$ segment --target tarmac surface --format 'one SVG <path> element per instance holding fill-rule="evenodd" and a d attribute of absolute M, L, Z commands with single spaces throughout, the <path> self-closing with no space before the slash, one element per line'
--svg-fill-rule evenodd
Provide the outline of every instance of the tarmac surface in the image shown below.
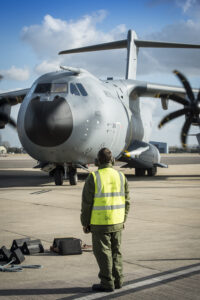
<path fill-rule="evenodd" d="M 124 287 L 112 293 L 95 293 L 91 291 L 91 285 L 98 282 L 98 267 L 91 250 L 84 251 L 82 255 L 61 256 L 48 250 L 56 237 L 73 237 L 80 238 L 86 245 L 91 245 L 91 234 L 83 234 L 80 219 L 81 193 L 87 173 L 79 170 L 79 181 L 77 186 L 70 186 L 67 180 L 63 186 L 55 186 L 53 181 L 44 173 L 36 169 L 30 169 L 36 163 L 26 156 L 0 157 L 0 248 L 4 245 L 9 249 L 13 240 L 26 237 L 33 239 L 41 239 L 46 252 L 33 255 L 26 255 L 22 265 L 43 265 L 42 269 L 25 269 L 21 272 L 0 272 L 0 299 L 57 299 L 61 300 L 78 299 L 143 299 L 147 300 L 174 299 L 189 300 L 200 299 L 200 163 L 170 165 L 168 169 L 158 169 L 158 174 L 154 178 L 148 177 L 140 178 L 134 177 L 134 171 L 129 169 L 122 169 L 128 179 L 131 199 L 131 208 L 123 235 L 122 245 L 124 270 Z M 176 160 L 180 162 L 180 157 Z"/>

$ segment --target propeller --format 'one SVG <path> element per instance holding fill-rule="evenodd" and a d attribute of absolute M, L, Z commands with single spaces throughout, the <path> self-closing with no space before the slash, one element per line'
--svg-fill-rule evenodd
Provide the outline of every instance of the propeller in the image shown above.
<path fill-rule="evenodd" d="M 164 117 L 160 122 L 158 126 L 160 128 L 168 122 L 174 119 L 183 115 L 185 115 L 186 119 L 181 131 L 181 139 L 182 147 L 184 148 L 188 147 L 186 143 L 189 130 L 191 125 L 199 125 L 200 127 L 200 89 L 196 98 L 188 81 L 184 75 L 178 71 L 174 69 L 174 73 L 179 79 L 184 87 L 186 92 L 187 98 L 184 98 L 176 94 L 160 94 L 159 97 L 161 98 L 170 99 L 184 106 L 184 108 L 171 113 Z"/>
<path fill-rule="evenodd" d="M 5 124 L 9 124 L 14 128 L 16 128 L 16 121 L 15 123 L 14 119 L 11 118 L 4 113 L 2 112 L 0 112 L 0 123 L 3 122 Z"/>
<path fill-rule="evenodd" d="M 5 113 L 4 112 L 0 112 L 0 123 L 2 122 L 4 124 L 9 124 L 14 128 L 16 128 L 16 121 L 15 123 L 14 119 L 10 118 L 10 116 L 9 116 Z M 8 104 L 8 100 L 6 99 L 1 99 L 0 103 L 0 107 L 6 105 L 4 104 Z M 0 82 L 3 78 L 3 75 L 0 74 Z"/>

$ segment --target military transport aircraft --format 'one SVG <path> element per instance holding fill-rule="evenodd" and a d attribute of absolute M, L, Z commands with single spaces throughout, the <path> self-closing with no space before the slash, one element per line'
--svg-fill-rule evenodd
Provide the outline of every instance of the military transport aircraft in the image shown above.
<path fill-rule="evenodd" d="M 33 84 L 31 88 L 0 94 L 0 128 L 4 128 L 6 124 L 16 125 L 10 117 L 11 106 L 21 103 L 17 121 L 17 129 L 20 141 L 27 153 L 39 162 L 38 167 L 54 176 L 55 184 L 62 185 L 64 175 L 68 177 L 71 185 L 77 184 L 77 168 L 87 168 L 88 164 L 93 163 L 99 150 L 103 147 L 110 148 L 115 158 L 125 163 L 126 167 L 135 168 L 136 177 L 146 175 L 152 176 L 156 174 L 157 167 L 165 167 L 160 161 L 160 154 L 156 147 L 149 143 L 151 123 L 150 111 L 143 114 L 140 108 L 140 97 L 156 97 L 161 99 L 163 109 L 167 108 L 168 98 L 185 106 L 179 111 L 170 114 L 161 121 L 160 126 L 180 115 L 186 115 L 186 120 L 181 135 L 183 146 L 185 146 L 187 134 L 190 125 L 199 125 L 200 101 L 200 94 L 198 90 L 192 90 L 186 78 L 180 73 L 176 72 L 184 87 L 180 87 L 144 82 L 136 80 L 137 61 L 138 49 L 142 47 L 187 48 L 200 48 L 200 45 L 185 44 L 164 42 L 139 40 L 135 32 L 129 29 L 127 39 L 118 41 L 63 51 L 58 54 L 68 54 L 92 51 L 127 48 L 127 63 L 125 80 L 108 80 L 102 81 L 83 69 L 62 66 L 60 71 L 48 73 L 38 78 Z"/>

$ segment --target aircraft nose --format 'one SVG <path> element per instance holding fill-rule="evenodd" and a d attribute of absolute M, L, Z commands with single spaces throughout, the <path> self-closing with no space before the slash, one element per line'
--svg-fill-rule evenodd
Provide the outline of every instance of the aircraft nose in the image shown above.
<path fill-rule="evenodd" d="M 31 100 L 27 108 L 24 125 L 26 133 L 30 140 L 35 144 L 46 147 L 52 147 L 57 146 L 65 142 L 70 136 L 72 132 L 73 126 L 73 120 L 71 110 L 69 105 L 66 100 L 62 97 L 56 96 L 53 101 L 40 101 L 40 97 L 36 97 Z"/>

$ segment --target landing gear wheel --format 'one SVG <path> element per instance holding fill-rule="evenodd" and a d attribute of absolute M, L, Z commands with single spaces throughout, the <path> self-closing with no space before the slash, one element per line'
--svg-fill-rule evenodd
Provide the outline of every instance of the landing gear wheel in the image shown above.
<path fill-rule="evenodd" d="M 157 172 L 157 167 L 151 167 L 153 168 L 148 168 L 147 171 L 148 176 L 155 176 Z"/>
<path fill-rule="evenodd" d="M 135 168 L 135 176 L 145 176 L 145 169 L 139 168 Z"/>
<path fill-rule="evenodd" d="M 69 176 L 69 181 L 70 185 L 77 185 L 78 181 L 78 177 L 76 168 L 71 168 L 73 167 L 69 168 L 68 174 Z"/>
<path fill-rule="evenodd" d="M 63 174 L 64 174 L 62 169 L 60 168 L 56 168 L 54 172 L 54 177 L 55 185 L 62 185 L 63 183 Z"/>

